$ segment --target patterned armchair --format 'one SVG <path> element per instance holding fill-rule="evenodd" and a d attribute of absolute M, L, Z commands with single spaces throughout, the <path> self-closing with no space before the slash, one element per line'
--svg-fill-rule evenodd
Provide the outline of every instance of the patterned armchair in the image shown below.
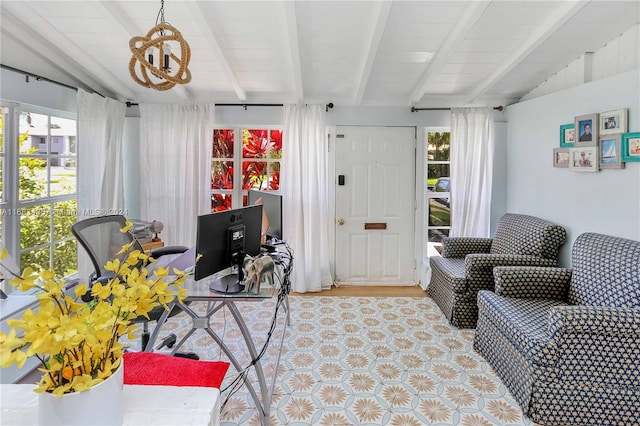
<path fill-rule="evenodd" d="M 517 400 L 525 414 L 537 423 L 548 425 L 586 424 L 597 425 L 640 425 L 640 242 L 587 232 L 577 237 L 572 250 L 572 269 L 554 268 L 501 267 L 495 268 L 496 292 L 480 291 L 478 295 L 479 315 L 474 343 L 474 347 L 491 365 Z"/>
<path fill-rule="evenodd" d="M 499 220 L 494 238 L 479 238 L 457 237 L 444 239 L 442 256 L 430 257 L 430 265 L 432 273 L 428 291 L 430 296 L 438 305 L 452 325 L 462 328 L 475 328 L 477 319 L 477 294 L 480 289 L 493 290 L 494 286 L 493 270 L 494 266 L 556 266 L 559 249 L 566 239 L 566 230 L 562 227 L 539 218 L 518 214 L 505 214 Z"/>

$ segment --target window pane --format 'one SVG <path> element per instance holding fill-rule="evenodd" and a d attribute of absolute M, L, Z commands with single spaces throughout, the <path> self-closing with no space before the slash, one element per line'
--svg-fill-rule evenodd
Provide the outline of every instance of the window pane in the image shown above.
<path fill-rule="evenodd" d="M 449 233 L 449 229 L 430 229 L 428 232 L 428 241 L 432 242 L 441 243 L 444 237 L 448 237 Z"/>
<path fill-rule="evenodd" d="M 267 184 L 267 162 L 242 162 L 242 190 L 255 189 L 265 189 Z"/>
<path fill-rule="evenodd" d="M 272 130 L 270 134 L 271 138 L 270 139 L 270 159 L 282 159 L 282 131 L 278 130 Z"/>
<path fill-rule="evenodd" d="M 266 158 L 269 147 L 268 136 L 268 130 L 243 130 L 243 141 L 242 154 L 243 158 Z"/>
<path fill-rule="evenodd" d="M 450 177 L 450 164 L 427 164 L 427 185 L 429 189 L 432 189 L 440 177 Z"/>
<path fill-rule="evenodd" d="M 37 271 L 38 271 L 42 268 L 50 268 L 50 254 L 49 247 L 45 247 L 33 251 L 27 252 L 21 254 L 20 264 L 20 268 L 23 270 L 28 267 L 30 267 Z"/>
<path fill-rule="evenodd" d="M 428 143 L 427 150 L 428 160 L 433 161 L 450 161 L 450 134 L 447 132 L 428 132 Z"/>
<path fill-rule="evenodd" d="M 67 276 L 77 271 L 77 243 L 75 239 L 71 239 L 54 245 L 54 269 L 57 275 Z"/>
<path fill-rule="evenodd" d="M 212 158 L 234 158 L 234 143 L 235 137 L 233 129 L 214 129 L 213 141 Z"/>
<path fill-rule="evenodd" d="M 212 161 L 212 189 L 233 189 L 233 161 Z"/>
<path fill-rule="evenodd" d="M 72 235 L 71 231 L 71 227 L 76 221 L 76 209 L 77 207 L 76 200 L 71 200 L 60 202 L 54 204 L 54 240 L 59 240 Z"/>
<path fill-rule="evenodd" d="M 212 194 L 212 198 L 211 211 L 214 212 L 222 211 L 231 209 L 232 205 L 232 198 L 231 194 L 221 194 Z"/>
<path fill-rule="evenodd" d="M 43 157 L 21 157 L 19 161 L 19 200 L 35 199 L 47 196 L 47 160 Z"/>
<path fill-rule="evenodd" d="M 35 113 L 25 112 L 21 114 L 19 128 L 19 134 L 20 154 L 32 154 L 37 153 L 46 155 L 48 153 L 47 140 L 49 133 L 49 116 Z"/>
<path fill-rule="evenodd" d="M 448 198 L 429 198 L 429 226 L 450 226 L 450 206 Z"/>
<path fill-rule="evenodd" d="M 50 194 L 53 196 L 57 195 L 74 194 L 76 193 L 76 175 L 75 160 L 68 158 L 59 158 L 53 159 L 52 163 L 58 163 L 61 165 L 55 166 L 51 166 Z"/>
<path fill-rule="evenodd" d="M 50 218 L 51 210 L 50 205 L 39 205 L 39 206 L 20 208 L 20 246 L 22 250 L 34 247 L 38 245 L 45 244 L 50 242 Z M 48 263 L 42 265 L 48 268 Z"/>
<path fill-rule="evenodd" d="M 270 175 L 269 178 L 269 189 L 272 190 L 278 190 L 279 188 L 280 165 L 280 163 L 278 162 L 272 162 L 269 166 Z"/>

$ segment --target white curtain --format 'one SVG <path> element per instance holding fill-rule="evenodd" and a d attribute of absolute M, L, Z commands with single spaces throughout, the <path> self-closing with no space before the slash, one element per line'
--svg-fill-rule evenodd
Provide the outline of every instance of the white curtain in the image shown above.
<path fill-rule="evenodd" d="M 296 292 L 315 292 L 330 288 L 332 282 L 329 259 L 328 164 L 328 140 L 325 122 L 325 105 L 284 105 L 283 151 L 285 152 L 281 175 L 281 191 L 283 195 L 283 236 L 295 252 L 292 273 L 292 290 Z"/>
<path fill-rule="evenodd" d="M 77 92 L 77 106 L 78 110 L 77 123 L 78 133 L 77 162 L 77 221 L 90 217 L 124 212 L 123 163 L 123 132 L 126 110 L 125 104 L 96 94 L 91 94 L 79 88 Z M 78 244 L 78 266 L 79 276 L 83 283 L 93 270 L 92 264 L 83 249 Z"/>
<path fill-rule="evenodd" d="M 78 183 L 77 194 L 78 216 L 79 220 L 86 217 L 97 216 L 124 209 L 123 174 L 123 130 L 125 118 L 126 107 L 123 103 L 78 89 L 77 96 L 78 116 L 77 120 L 78 132 Z"/>
<path fill-rule="evenodd" d="M 184 245 L 190 247 L 195 245 L 197 226 L 197 215 L 211 213 L 211 190 L 210 186 L 211 154 L 215 105 L 141 104 L 140 108 L 141 122 L 140 163 L 140 210 L 142 219 L 150 221 L 157 220 L 165 225 L 160 237 L 168 245 Z"/>
<path fill-rule="evenodd" d="M 452 108 L 451 113 L 452 122 L 451 127 L 451 227 L 450 236 L 490 237 L 491 197 L 494 148 L 494 135 L 491 108 Z"/>

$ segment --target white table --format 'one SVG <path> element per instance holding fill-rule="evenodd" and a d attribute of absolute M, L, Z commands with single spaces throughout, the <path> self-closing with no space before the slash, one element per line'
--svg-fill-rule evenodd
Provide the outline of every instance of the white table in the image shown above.
<path fill-rule="evenodd" d="M 220 421 L 220 392 L 218 388 L 202 387 L 187 387 L 132 385 L 124 385 L 124 412 L 123 425 L 199 425 L 218 426 Z M 38 421 L 38 395 L 33 391 L 34 385 L 30 384 L 1 384 L 0 389 L 0 420 L 3 425 L 36 425 Z"/>

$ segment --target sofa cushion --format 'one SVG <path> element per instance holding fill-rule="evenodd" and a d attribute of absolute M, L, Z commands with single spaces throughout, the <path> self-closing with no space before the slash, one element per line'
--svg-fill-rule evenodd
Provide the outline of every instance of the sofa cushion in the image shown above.
<path fill-rule="evenodd" d="M 556 259 L 558 255 L 558 251 L 560 247 L 566 240 L 566 231 L 563 227 L 554 224 L 543 219 L 531 216 L 519 214 L 511 214 L 507 213 L 502 216 L 498 223 L 495 235 L 492 242 L 491 251 L 492 254 L 510 254 L 539 256 L 548 259 Z"/>
<path fill-rule="evenodd" d="M 555 355 L 555 349 L 551 343 L 548 331 L 550 308 L 557 306 L 566 306 L 563 302 L 554 300 L 540 299 L 534 300 L 510 298 L 499 296 L 490 291 L 483 290 L 478 293 L 478 306 L 483 315 L 500 329 L 505 337 L 515 346 L 520 353 L 537 365 L 548 365 L 553 362 Z"/>

